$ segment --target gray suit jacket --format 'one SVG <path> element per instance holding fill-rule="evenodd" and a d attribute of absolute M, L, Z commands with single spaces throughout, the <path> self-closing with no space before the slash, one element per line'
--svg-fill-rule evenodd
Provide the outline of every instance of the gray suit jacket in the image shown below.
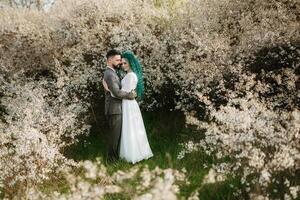
<path fill-rule="evenodd" d="M 109 89 L 113 95 L 114 97 L 110 94 L 110 92 L 105 91 L 105 115 L 120 114 L 122 114 L 122 99 L 134 99 L 135 96 L 133 92 L 129 93 L 121 90 L 121 83 L 119 78 L 117 74 L 111 69 L 107 67 L 107 68 L 104 73 L 104 80 L 105 80 L 107 84 Z"/>

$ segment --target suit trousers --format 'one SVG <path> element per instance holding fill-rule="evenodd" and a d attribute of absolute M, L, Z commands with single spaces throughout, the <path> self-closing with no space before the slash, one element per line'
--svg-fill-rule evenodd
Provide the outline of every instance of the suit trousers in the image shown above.
<path fill-rule="evenodd" d="M 108 122 L 108 129 L 109 127 L 108 133 L 109 135 L 107 136 L 108 144 L 108 148 L 107 152 L 108 154 L 108 159 L 111 161 L 117 160 L 119 157 L 119 145 L 121 136 L 122 120 L 122 114 L 113 114 L 109 115 L 106 115 Z"/>

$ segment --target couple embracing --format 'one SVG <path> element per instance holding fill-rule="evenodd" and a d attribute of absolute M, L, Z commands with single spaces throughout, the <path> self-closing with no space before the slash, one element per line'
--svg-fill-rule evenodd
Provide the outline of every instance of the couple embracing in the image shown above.
<path fill-rule="evenodd" d="M 137 97 L 142 98 L 144 90 L 142 66 L 134 54 L 130 51 L 126 51 L 122 53 L 113 49 L 108 51 L 106 56 L 107 60 L 107 67 L 104 73 L 103 84 L 105 91 L 105 113 L 108 123 L 108 160 L 113 162 L 120 158 L 133 164 L 144 159 L 147 159 L 153 156 L 147 137 L 141 112 L 138 104 L 135 98 Z M 121 67 L 127 73 L 121 81 L 117 71 Z"/>

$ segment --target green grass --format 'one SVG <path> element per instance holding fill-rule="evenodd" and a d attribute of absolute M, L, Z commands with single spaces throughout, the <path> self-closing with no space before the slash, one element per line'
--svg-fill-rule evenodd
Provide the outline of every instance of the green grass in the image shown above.
<path fill-rule="evenodd" d="M 149 113 L 143 113 L 143 117 L 150 145 L 154 155 L 154 157 L 140 162 L 134 165 L 148 165 L 150 169 L 154 169 L 157 165 L 161 168 L 169 168 L 180 169 L 185 168 L 187 171 L 187 175 L 188 179 L 191 184 L 187 185 L 181 187 L 180 195 L 183 199 L 189 196 L 194 191 L 201 186 L 202 178 L 208 173 L 208 169 L 203 168 L 203 164 L 210 166 L 215 160 L 202 152 L 196 152 L 186 155 L 183 159 L 179 160 L 177 158 L 180 148 L 179 143 L 191 140 L 198 140 L 203 137 L 203 133 L 196 132 L 189 128 L 186 128 L 183 114 L 174 112 Z M 90 135 L 80 138 L 80 142 L 67 149 L 65 153 L 67 157 L 72 158 L 77 161 L 82 160 L 96 160 L 97 157 L 101 157 L 102 161 L 106 160 L 106 153 L 105 134 L 107 129 L 94 125 Z M 235 199 L 232 194 L 239 185 L 236 179 L 231 179 L 223 183 L 210 185 L 203 187 L 200 191 L 200 199 Z M 109 164 L 105 163 L 108 173 L 112 174 L 118 170 L 129 170 L 133 165 L 121 160 L 113 164 Z M 130 199 L 130 196 L 116 194 L 106 196 L 106 199 Z M 234 187 L 229 187 L 229 185 L 234 185 Z"/>

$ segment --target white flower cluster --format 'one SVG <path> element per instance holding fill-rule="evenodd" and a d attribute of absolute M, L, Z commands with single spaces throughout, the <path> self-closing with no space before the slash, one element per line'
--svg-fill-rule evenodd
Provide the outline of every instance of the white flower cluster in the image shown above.
<path fill-rule="evenodd" d="M 179 160 L 184 158 L 186 154 L 196 151 L 202 150 L 201 149 L 202 146 L 198 143 L 194 143 L 193 141 L 189 141 L 189 142 L 182 144 L 181 143 L 182 149 L 179 153 L 177 157 L 178 160 L 179 158 Z"/>
<path fill-rule="evenodd" d="M 299 147 L 300 139 L 299 135 L 300 111 L 296 109 L 292 112 L 284 111 L 274 111 L 269 108 L 252 95 L 247 98 L 240 99 L 236 98 L 231 99 L 227 105 L 222 107 L 218 110 L 211 108 L 210 113 L 213 121 L 206 123 L 198 123 L 198 126 L 206 129 L 204 141 L 194 145 L 200 146 L 198 149 L 210 150 L 210 153 L 215 153 L 220 158 L 228 156 L 235 162 L 230 163 L 230 167 L 225 168 L 223 174 L 231 174 L 235 176 L 241 176 L 245 185 L 258 184 L 263 195 L 267 195 L 266 190 L 269 186 L 277 181 L 275 177 L 283 178 L 277 175 L 283 172 L 288 173 L 283 177 L 286 179 L 292 179 L 295 175 L 296 171 L 299 167 L 300 156 Z M 211 170 L 206 181 L 209 183 L 214 181 Z M 288 185 L 287 188 L 297 187 Z M 195 120 L 190 123 L 197 124 Z M 188 150 L 190 148 L 184 147 Z"/>
<path fill-rule="evenodd" d="M 174 200 L 177 199 L 177 195 L 179 192 L 179 188 L 178 183 L 184 184 L 188 184 L 190 183 L 186 180 L 185 171 L 180 171 L 169 168 L 170 169 L 161 169 L 157 167 L 154 170 L 150 171 L 146 166 L 142 171 L 140 175 L 142 179 L 142 182 L 138 185 L 135 199 L 139 200 L 162 199 Z"/>
<path fill-rule="evenodd" d="M 1 86 L 6 88 L 5 96 L 1 99 L 1 103 L 4 107 L 6 113 L 4 119 L 6 124 L 2 124 L 0 137 L 1 141 L 1 161 L 0 168 L 2 172 L 0 178 L 7 187 L 15 188 L 16 185 L 27 184 L 26 188 L 41 181 L 48 179 L 55 169 L 56 169 L 72 163 L 61 154 L 60 149 L 71 142 L 60 141 L 62 136 L 67 137 L 66 132 L 70 132 L 69 137 L 73 138 L 78 134 L 84 133 L 90 127 L 87 125 L 80 126 L 77 115 L 81 113 L 86 112 L 85 108 L 80 105 L 75 103 L 68 105 L 58 102 L 53 102 L 49 101 L 49 92 L 44 86 L 50 83 L 43 81 L 39 81 L 37 86 L 37 82 L 26 82 L 22 85 L 16 81 L 12 80 L 12 82 Z"/>
<path fill-rule="evenodd" d="M 178 171 L 170 168 L 168 169 L 161 169 L 157 167 L 153 170 L 149 170 L 148 166 L 136 166 L 126 171 L 117 171 L 111 177 L 107 172 L 105 168 L 98 159 L 96 162 L 87 161 L 79 162 L 76 167 L 66 167 L 58 172 L 65 178 L 67 190 L 63 192 L 59 191 L 53 191 L 45 193 L 37 189 L 31 188 L 26 194 L 29 199 L 66 199 L 103 199 L 106 195 L 117 194 L 129 195 L 128 196 L 133 199 L 169 199 L 167 200 L 177 199 L 177 195 L 179 192 L 179 186 L 176 184 L 188 184 L 185 175 L 186 171 Z M 129 184 L 132 180 L 136 181 L 133 185 Z"/>

